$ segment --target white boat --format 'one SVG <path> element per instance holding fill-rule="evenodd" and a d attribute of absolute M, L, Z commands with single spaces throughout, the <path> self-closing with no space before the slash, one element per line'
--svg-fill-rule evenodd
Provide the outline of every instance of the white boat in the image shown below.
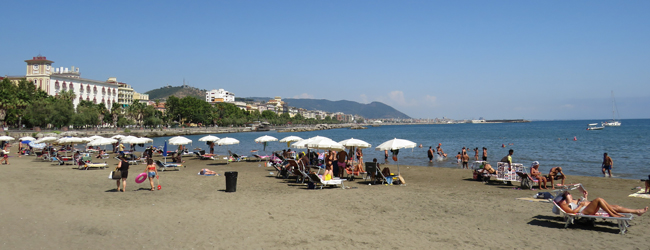
<path fill-rule="evenodd" d="M 588 124 L 588 126 L 587 130 L 600 130 L 604 129 L 604 124 L 601 124 L 601 126 L 598 126 L 598 123 L 590 123 L 592 124 Z"/>
<path fill-rule="evenodd" d="M 613 90 L 612 92 L 612 101 L 613 109 L 612 111 L 613 115 L 613 119 L 609 120 L 610 121 L 603 122 L 603 126 L 621 126 L 621 122 L 616 120 L 616 115 L 617 117 L 618 113 L 614 97 Z M 620 121 L 620 116 L 619 119 Z"/>

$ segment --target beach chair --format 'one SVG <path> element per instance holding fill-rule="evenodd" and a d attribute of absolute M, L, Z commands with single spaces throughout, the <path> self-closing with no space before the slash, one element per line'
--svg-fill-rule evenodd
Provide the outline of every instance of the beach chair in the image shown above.
<path fill-rule="evenodd" d="M 237 154 L 233 153 L 229 150 L 228 149 L 229 154 L 233 159 L 234 160 L 238 162 L 242 160 L 246 160 L 247 158 L 247 156 L 241 156 Z"/>
<path fill-rule="evenodd" d="M 212 154 L 206 154 L 202 153 L 205 151 L 196 152 L 196 150 L 194 153 L 199 159 L 204 160 L 215 160 L 214 155 Z"/>
<path fill-rule="evenodd" d="M 254 156 L 255 158 L 258 162 L 263 161 L 269 160 L 270 158 L 271 157 L 267 155 L 265 156 L 261 156 L 257 154 L 253 154 L 253 158 Z"/>
<path fill-rule="evenodd" d="M 382 184 L 384 184 L 384 183 L 392 185 L 393 181 L 393 179 L 398 177 L 398 175 L 391 174 L 391 175 L 386 176 L 380 171 L 379 167 L 376 167 L 377 172 L 376 179 L 378 175 L 379 176 L 382 178 Z"/>
<path fill-rule="evenodd" d="M 80 165 L 79 168 L 81 170 L 87 170 L 91 168 L 96 168 L 103 169 L 107 167 L 107 163 L 99 163 L 85 162 L 84 165 Z"/>
<path fill-rule="evenodd" d="M 343 183 L 345 181 L 342 179 L 337 179 L 337 178 L 330 180 L 326 181 L 322 179 L 321 178 L 321 177 L 315 174 L 311 173 L 308 176 L 309 180 L 317 186 L 320 185 L 320 189 L 321 189 L 325 186 L 338 186 L 340 185 L 342 189 L 346 189 Z"/>
<path fill-rule="evenodd" d="M 176 170 L 180 171 L 180 167 L 184 166 L 181 164 L 171 163 L 167 163 L 163 164 L 161 161 L 157 160 L 155 160 L 156 165 L 158 166 L 158 170 L 160 171 L 164 171 L 171 168 L 176 168 Z"/>
<path fill-rule="evenodd" d="M 595 215 L 586 215 L 579 213 L 578 214 L 565 212 L 555 201 L 553 201 L 554 207 L 553 212 L 557 211 L 563 218 L 565 222 L 565 228 L 567 228 L 577 220 L 588 220 L 592 226 L 595 225 L 595 219 L 611 220 L 618 224 L 619 230 L 619 234 L 624 234 L 627 232 L 627 228 L 630 226 L 630 222 L 633 218 L 633 214 L 625 213 L 621 213 L 622 217 L 611 217 L 605 212 L 601 210 Z"/>

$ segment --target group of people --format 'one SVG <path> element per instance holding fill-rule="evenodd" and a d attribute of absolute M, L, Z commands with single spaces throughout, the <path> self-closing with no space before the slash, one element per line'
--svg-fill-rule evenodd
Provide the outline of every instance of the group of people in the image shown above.
<path fill-rule="evenodd" d="M 120 160 L 116 169 L 121 171 L 121 178 L 116 180 L 117 190 L 119 192 L 126 192 L 126 181 L 129 175 L 130 163 L 123 154 L 119 158 Z M 154 191 L 154 178 L 158 179 L 159 177 L 156 166 L 152 158 L 145 156 L 147 164 L 144 170 L 144 172 L 149 180 L 151 188 L 150 191 Z"/>

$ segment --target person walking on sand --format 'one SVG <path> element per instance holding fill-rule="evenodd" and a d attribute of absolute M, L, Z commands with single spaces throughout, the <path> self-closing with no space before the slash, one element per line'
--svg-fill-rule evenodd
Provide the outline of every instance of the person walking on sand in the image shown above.
<path fill-rule="evenodd" d="M 606 170 L 609 175 L 609 177 L 612 177 L 611 170 L 613 167 L 613 161 L 611 157 L 609 157 L 607 153 L 604 153 L 603 161 L 602 166 L 602 172 L 605 177 L 606 175 Z"/>
<path fill-rule="evenodd" d="M 126 184 L 126 180 L 128 177 L 128 173 L 129 167 L 130 169 L 129 163 L 124 156 L 121 156 L 117 167 L 121 172 L 121 179 L 118 179 L 116 183 L 117 185 L 117 191 L 120 192 L 120 180 L 122 183 L 122 187 L 121 192 L 125 192 Z"/>
<path fill-rule="evenodd" d="M 429 162 L 431 163 L 434 156 L 434 153 L 431 146 L 430 145 L 428 152 L 427 150 L 428 159 L 429 157 Z M 386 159 L 387 157 L 387 150 L 386 152 Z"/>
<path fill-rule="evenodd" d="M 147 165 L 145 169 L 145 173 L 146 173 L 150 182 L 151 190 L 152 191 L 154 191 L 154 183 L 153 178 L 155 177 L 157 180 L 159 177 L 157 171 L 156 165 L 154 163 L 153 159 L 149 158 L 147 160 Z"/>
<path fill-rule="evenodd" d="M 9 154 L 10 152 L 6 150 L 5 149 L 6 149 L 6 145 L 5 145 L 4 149 L 2 149 L 0 153 L 1 157 L 2 155 L 2 159 L 0 161 L 2 164 L 10 165 L 8 161 Z"/>

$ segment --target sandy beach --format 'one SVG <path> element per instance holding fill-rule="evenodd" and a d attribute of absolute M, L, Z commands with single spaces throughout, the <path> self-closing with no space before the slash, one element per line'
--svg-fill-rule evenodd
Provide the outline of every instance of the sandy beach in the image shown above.
<path fill-rule="evenodd" d="M 614 223 L 598 221 L 595 226 L 574 225 L 567 229 L 559 216 L 552 213 L 549 203 L 516 200 L 521 197 L 532 197 L 539 190 L 521 190 L 502 184 L 485 184 L 472 180 L 470 170 L 411 166 L 399 166 L 407 182 L 406 186 L 371 185 L 360 179 L 344 183 L 350 189 L 332 188 L 311 190 L 292 179 L 277 179 L 273 169 L 256 162 L 239 162 L 226 165 L 185 156 L 186 166 L 179 171 L 165 171 L 160 174 L 161 190 L 149 191 L 149 183 L 135 184 L 135 176 L 144 170 L 145 165 L 132 166 L 127 184 L 127 192 L 116 192 L 116 182 L 108 179 L 108 174 L 118 164 L 114 158 L 108 159 L 109 169 L 79 170 L 70 165 L 60 166 L 29 156 L 18 157 L 13 152 L 9 165 L 0 165 L 0 225 L 1 249 L 543 249 L 649 249 L 648 215 L 633 218 L 628 234 L 620 235 Z M 581 183 L 588 189 L 590 200 L 600 196 L 610 203 L 632 208 L 644 208 L 650 200 L 628 197 L 641 182 L 636 180 L 573 176 L 568 176 L 568 183 Z M 225 193 L 225 171 L 238 171 L 237 192 Z M 197 175 L 200 169 L 208 167 L 222 175 L 210 177 Z"/>

